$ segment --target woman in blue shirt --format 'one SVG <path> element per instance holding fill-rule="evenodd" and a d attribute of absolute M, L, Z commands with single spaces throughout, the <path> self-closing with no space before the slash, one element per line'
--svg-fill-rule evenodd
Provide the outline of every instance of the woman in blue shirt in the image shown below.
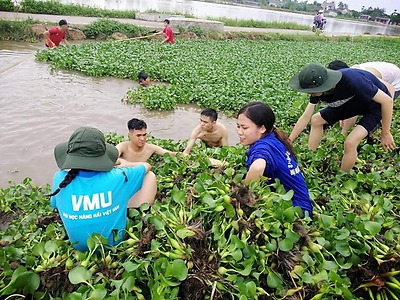
<path fill-rule="evenodd" d="M 260 102 L 251 102 L 242 108 L 239 112 L 237 118 L 237 130 L 241 145 L 250 146 L 247 155 L 247 172 L 245 180 L 246 185 L 253 180 L 260 180 L 262 176 L 267 177 L 268 183 L 272 183 L 278 178 L 287 191 L 293 190 L 294 194 L 292 200 L 294 206 L 299 206 L 303 211 L 303 213 L 312 216 L 312 207 L 306 184 L 303 176 L 297 164 L 293 148 L 291 144 L 282 131 L 278 130 L 274 125 L 275 121 L 275 116 L 272 110 L 267 104 Z"/>
<path fill-rule="evenodd" d="M 69 238 L 74 247 L 81 251 L 87 251 L 87 240 L 94 232 L 103 235 L 108 241 L 108 245 L 115 245 L 122 241 L 126 225 L 126 208 L 131 207 L 138 207 L 144 202 L 152 204 L 157 190 L 155 174 L 150 171 L 151 166 L 147 163 L 127 163 L 123 166 L 114 167 L 118 157 L 118 149 L 113 145 L 106 143 L 103 133 L 97 129 L 90 127 L 80 127 L 72 134 L 68 142 L 57 145 L 54 151 L 55 159 L 60 170 L 54 175 L 53 184 L 53 191 L 50 201 L 51 206 L 57 209 L 64 225 Z"/>

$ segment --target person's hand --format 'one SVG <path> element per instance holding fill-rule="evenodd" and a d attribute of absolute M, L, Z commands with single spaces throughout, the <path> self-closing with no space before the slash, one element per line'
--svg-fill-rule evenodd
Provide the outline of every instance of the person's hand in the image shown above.
<path fill-rule="evenodd" d="M 343 128 L 345 123 L 345 120 L 341 120 L 339 121 L 340 127 L 341 128 Z"/>
<path fill-rule="evenodd" d="M 394 150 L 395 149 L 395 145 L 393 137 L 391 133 L 389 132 L 386 133 L 382 132 L 381 135 L 381 140 L 382 146 L 385 151 L 390 151 L 390 152 Z"/>

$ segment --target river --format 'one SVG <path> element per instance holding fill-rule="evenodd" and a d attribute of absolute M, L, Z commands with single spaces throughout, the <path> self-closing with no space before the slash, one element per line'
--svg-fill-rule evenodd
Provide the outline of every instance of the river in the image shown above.
<path fill-rule="evenodd" d="M 58 169 L 53 156 L 53 149 L 59 143 L 67 141 L 71 133 L 80 126 L 92 126 L 98 128 L 104 132 L 114 132 L 127 136 L 126 122 L 133 117 L 144 119 L 148 126 L 148 130 L 154 137 L 178 140 L 184 140 L 189 138 L 191 130 L 198 124 L 201 108 L 194 105 L 188 106 L 178 106 L 174 111 L 164 112 L 147 110 L 139 106 L 127 105 L 121 102 L 128 89 L 137 88 L 137 83 L 130 80 L 124 80 L 112 78 L 92 78 L 76 72 L 62 71 L 53 71 L 48 64 L 35 61 L 35 51 L 44 48 L 43 44 L 0 42 L 0 106 L 2 110 L 0 120 L 0 187 L 9 186 L 9 179 L 18 184 L 26 177 L 31 177 L 36 185 L 51 183 L 52 176 Z M 220 114 L 219 120 L 227 126 L 229 135 L 229 143 L 234 146 L 238 141 L 236 130 L 236 120 Z"/>
<path fill-rule="evenodd" d="M 198 18 L 204 18 L 212 17 L 216 18 L 225 17 L 232 19 L 250 19 L 269 22 L 290 22 L 302 25 L 312 25 L 313 19 L 313 15 L 308 15 L 296 13 L 262 9 L 254 7 L 229 5 L 205 2 L 185 0 L 89 0 L 60 0 L 61 3 L 68 4 L 76 4 L 107 9 L 122 10 L 134 10 L 142 12 L 150 10 L 155 10 L 161 12 L 177 12 L 190 14 Z M 328 17 L 325 32 L 330 35 L 339 34 L 349 34 L 353 35 L 368 34 L 374 35 L 379 34 L 396 34 L 400 35 L 400 26 L 390 26 L 369 22 L 363 22 L 337 19 Z"/>

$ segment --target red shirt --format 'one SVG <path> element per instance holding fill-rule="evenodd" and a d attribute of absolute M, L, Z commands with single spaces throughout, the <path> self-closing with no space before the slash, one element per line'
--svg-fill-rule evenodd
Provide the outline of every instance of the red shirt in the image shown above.
<path fill-rule="evenodd" d="M 165 27 L 163 30 L 163 32 L 165 36 L 167 39 L 166 43 L 174 43 L 174 37 L 172 29 L 169 27 Z"/>
<path fill-rule="evenodd" d="M 66 34 L 66 32 L 61 31 L 58 27 L 54 27 L 49 30 L 49 39 L 57 46 L 59 46 L 60 42 L 65 38 Z M 46 44 L 50 47 L 52 47 L 52 45 L 49 45 L 46 41 Z"/>

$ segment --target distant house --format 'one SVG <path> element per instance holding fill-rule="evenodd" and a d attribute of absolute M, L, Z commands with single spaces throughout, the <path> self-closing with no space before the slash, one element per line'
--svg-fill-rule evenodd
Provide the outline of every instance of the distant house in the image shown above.
<path fill-rule="evenodd" d="M 382 17 L 375 17 L 375 22 L 377 22 L 385 24 L 389 24 L 390 20 L 390 18 Z"/>
<path fill-rule="evenodd" d="M 359 17 L 359 21 L 360 20 L 368 21 L 371 20 L 371 16 L 363 14 L 362 13 Z"/>
<path fill-rule="evenodd" d="M 389 24 L 390 22 L 390 18 L 382 17 L 378 17 L 372 18 L 371 16 L 362 14 L 362 15 L 359 16 L 359 20 L 369 21 L 373 21 L 379 23 L 385 24 Z"/>
<path fill-rule="evenodd" d="M 335 6 L 335 2 L 334 1 L 330 2 L 324 1 L 321 5 L 323 10 L 326 11 L 334 11 L 336 10 Z"/>

